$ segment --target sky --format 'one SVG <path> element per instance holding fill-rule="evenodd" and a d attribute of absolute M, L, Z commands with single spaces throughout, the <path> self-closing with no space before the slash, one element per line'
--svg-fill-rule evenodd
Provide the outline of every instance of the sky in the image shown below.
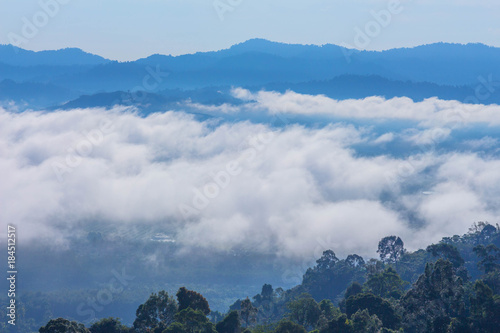
<path fill-rule="evenodd" d="M 478 42 L 493 46 L 500 46 L 500 2 L 493 0 L 323 0 L 28 0 L 20 1 L 0 0 L 0 44 L 12 44 L 31 50 L 44 50 L 74 47 L 115 60 L 133 60 L 156 53 L 177 55 L 200 51 L 219 50 L 252 38 L 263 38 L 278 42 L 308 44 L 322 44 L 331 43 L 355 48 L 377 50 L 426 44 L 440 41 L 459 43 Z"/>

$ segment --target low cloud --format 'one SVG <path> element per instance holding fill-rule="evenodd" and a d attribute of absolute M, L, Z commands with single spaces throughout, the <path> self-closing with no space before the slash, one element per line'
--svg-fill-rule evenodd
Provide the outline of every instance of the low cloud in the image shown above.
<path fill-rule="evenodd" d="M 432 143 L 437 138 L 429 132 L 439 128 L 442 140 L 449 139 L 453 131 L 445 127 L 417 127 L 400 132 L 373 133 L 370 127 L 350 124 L 346 121 L 313 128 L 296 124 L 278 128 L 246 121 L 225 122 L 218 119 L 202 121 L 182 112 L 167 112 L 141 117 L 131 111 L 117 108 L 112 110 L 92 109 L 66 111 L 13 113 L 0 109 L 0 220 L 18 225 L 20 241 L 42 240 L 62 247 L 67 237 L 85 233 L 87 224 L 98 222 L 102 227 L 127 228 L 148 225 L 173 235 L 182 247 L 221 250 L 237 249 L 295 257 L 310 257 L 317 247 L 331 248 L 340 255 L 355 253 L 374 257 L 378 241 L 385 235 L 399 234 L 411 250 L 450 235 L 464 233 L 475 220 L 495 222 L 500 210 L 500 159 L 482 154 L 457 152 L 418 151 L 397 157 L 386 153 L 360 154 L 355 147 L 361 144 L 390 144 L 402 138 L 407 145 Z M 257 94 L 237 89 L 234 94 L 249 101 L 234 112 L 255 109 L 267 111 L 270 117 L 279 113 L 334 113 L 345 117 L 370 119 L 374 117 L 411 118 L 422 124 L 451 108 L 482 110 L 491 117 L 498 112 L 498 107 L 464 106 L 457 102 L 430 100 L 417 104 L 403 98 L 386 101 L 378 97 L 341 102 L 318 96 L 261 92 Z M 497 145 L 496 138 L 475 139 L 474 147 Z M 408 219 L 415 215 L 418 221 Z"/>

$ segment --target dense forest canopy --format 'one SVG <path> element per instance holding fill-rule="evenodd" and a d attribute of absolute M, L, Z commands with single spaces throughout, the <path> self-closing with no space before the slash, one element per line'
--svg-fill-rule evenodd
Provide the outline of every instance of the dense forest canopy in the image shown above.
<path fill-rule="evenodd" d="M 261 292 L 251 298 L 247 297 L 236 301 L 225 314 L 211 310 L 208 302 L 201 293 L 181 287 L 174 296 L 163 290 L 152 294 L 137 308 L 135 321 L 129 326 L 122 324 L 119 318 L 102 318 L 87 326 L 71 319 L 53 317 L 41 327 L 35 327 L 34 319 L 26 317 L 26 306 L 16 328 L 18 332 L 62 333 L 66 332 L 99 333 L 151 332 L 160 333 L 215 333 L 314 332 L 318 333 L 349 332 L 499 332 L 500 325 L 500 228 L 484 222 L 478 222 L 464 235 L 443 238 L 441 242 L 413 252 L 406 250 L 402 239 L 394 235 L 383 237 L 378 246 L 379 259 L 365 259 L 354 253 L 340 260 L 333 250 L 326 250 L 313 267 L 306 270 L 301 284 L 287 290 L 264 283 Z M 36 312 L 48 311 L 48 304 L 37 304 Z M 17 332 L 10 327 L 3 326 L 1 332 Z"/>

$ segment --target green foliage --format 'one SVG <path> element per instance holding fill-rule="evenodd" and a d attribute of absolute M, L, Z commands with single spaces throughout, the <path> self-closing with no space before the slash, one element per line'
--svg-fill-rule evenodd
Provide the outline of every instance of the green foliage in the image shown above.
<path fill-rule="evenodd" d="M 307 332 L 304 327 L 291 321 L 287 320 L 283 320 L 281 321 L 280 321 L 274 332 L 277 333 L 307 333 Z"/>
<path fill-rule="evenodd" d="M 219 333 L 237 333 L 241 332 L 241 325 L 239 316 L 238 312 L 233 310 L 221 321 L 216 325 L 216 331 Z"/>
<path fill-rule="evenodd" d="M 487 333 L 492 332 L 498 332 L 500 328 L 500 295 L 494 295 L 491 289 L 482 281 L 477 281 L 474 286 L 475 295 L 471 297 L 470 301 L 471 305 L 471 325 L 474 331 Z"/>
<path fill-rule="evenodd" d="M 345 260 L 339 260 L 333 251 L 329 250 L 324 252 L 322 257 L 317 260 L 317 264 L 314 268 L 309 268 L 304 275 L 302 285 L 304 291 L 309 293 L 317 300 L 327 299 L 334 300 L 341 295 L 348 285 L 355 281 L 363 282 L 365 279 L 365 264 L 363 259 L 356 255 L 349 255 Z"/>
<path fill-rule="evenodd" d="M 210 313 L 210 310 L 208 302 L 202 295 L 194 291 L 188 290 L 184 287 L 181 287 L 176 295 L 178 300 L 179 307 L 179 311 L 189 308 L 200 311 L 207 315 Z"/>
<path fill-rule="evenodd" d="M 472 249 L 481 259 L 478 263 L 478 267 L 486 273 L 486 274 L 491 272 L 500 270 L 500 249 L 493 244 L 489 244 L 488 246 L 478 245 Z"/>
<path fill-rule="evenodd" d="M 363 293 L 351 296 L 346 300 L 346 314 L 351 319 L 353 315 L 360 310 L 368 310 L 369 314 L 376 315 L 382 322 L 384 327 L 394 329 L 398 327 L 400 323 L 400 319 L 391 303 L 379 296 L 369 293 Z"/>
<path fill-rule="evenodd" d="M 379 243 L 377 253 L 379 253 L 381 261 L 385 263 L 395 263 L 399 261 L 406 251 L 404 248 L 404 244 L 400 237 L 394 236 L 387 236 L 382 239 Z"/>
<path fill-rule="evenodd" d="M 382 272 L 370 275 L 368 279 L 365 283 L 365 287 L 374 294 L 384 298 L 390 298 L 399 299 L 404 293 L 405 286 L 409 283 L 402 280 L 394 268 L 388 267 Z"/>
<path fill-rule="evenodd" d="M 195 310 L 190 307 L 178 312 L 175 316 L 175 324 L 179 324 L 182 326 L 176 325 L 175 330 L 180 330 L 182 327 L 186 333 L 216 333 L 215 325 L 209 321 L 205 314 L 200 310 Z"/>
<path fill-rule="evenodd" d="M 319 333 L 354 333 L 353 327 L 345 314 L 344 314 L 339 317 L 330 321 L 326 327 L 321 329 Z"/>
<path fill-rule="evenodd" d="M 256 322 L 256 314 L 258 313 L 258 309 L 254 307 L 252 303 L 249 299 L 248 296 L 246 299 L 241 302 L 240 309 L 240 316 L 244 323 L 245 323 L 245 327 L 247 327 L 251 324 Z"/>
<path fill-rule="evenodd" d="M 382 323 L 376 315 L 371 315 L 367 309 L 359 310 L 353 315 L 351 319 L 352 325 L 354 332 L 373 333 L 378 333 L 382 327 Z"/>
<path fill-rule="evenodd" d="M 446 243 L 440 243 L 436 244 L 433 244 L 427 247 L 426 251 L 430 253 L 435 257 L 440 257 L 451 262 L 455 268 L 462 266 L 465 262 L 461 256 L 456 246 Z"/>
<path fill-rule="evenodd" d="M 39 333 L 86 333 L 90 332 L 84 327 L 84 325 L 76 322 L 61 318 L 51 320 L 44 326 L 39 329 Z"/>
<path fill-rule="evenodd" d="M 307 294 L 302 294 L 299 298 L 289 303 L 288 306 L 290 312 L 289 316 L 291 320 L 305 327 L 315 327 L 322 313 L 321 309 L 311 295 Z"/>
<path fill-rule="evenodd" d="M 158 328 L 162 330 L 172 323 L 178 307 L 176 301 L 163 290 L 157 294 L 153 293 L 145 303 L 139 306 L 136 312 L 136 318 L 133 324 L 134 329 L 138 332 L 146 332 L 150 330 Z"/>
<path fill-rule="evenodd" d="M 93 323 L 89 329 L 91 333 L 125 333 L 129 332 L 129 330 L 126 326 L 121 324 L 120 320 L 117 318 L 104 318 L 97 322 Z"/>
<path fill-rule="evenodd" d="M 440 332 L 441 327 L 446 327 L 451 323 L 451 319 L 464 316 L 464 290 L 462 280 L 455 275 L 453 269 L 453 265 L 448 261 L 440 259 L 434 264 L 429 263 L 426 267 L 424 274 L 422 274 L 412 289 L 408 291 L 402 299 L 400 303 L 403 309 L 403 325 L 405 330 L 421 332 L 421 331 Z"/>

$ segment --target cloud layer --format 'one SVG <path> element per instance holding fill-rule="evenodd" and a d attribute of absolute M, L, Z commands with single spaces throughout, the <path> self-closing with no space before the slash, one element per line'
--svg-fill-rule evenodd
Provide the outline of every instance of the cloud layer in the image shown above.
<path fill-rule="evenodd" d="M 449 235 L 464 233 L 474 221 L 485 220 L 496 223 L 500 207 L 500 158 L 480 152 L 482 146 L 498 147 L 497 137 L 466 138 L 467 151 L 433 149 L 436 144 L 453 136 L 453 128 L 440 121 L 438 127 L 430 127 L 430 121 L 439 118 L 450 109 L 474 109 L 478 118 L 495 125 L 499 120 L 497 107 L 470 106 L 436 100 L 414 103 L 406 99 L 385 100 L 377 98 L 339 102 L 323 97 L 259 92 L 256 96 L 241 89 L 234 93 L 249 102 L 232 112 L 258 110 L 268 112 L 270 124 L 277 114 L 318 113 L 370 120 L 381 114 L 384 119 L 410 118 L 416 121 L 415 127 L 375 134 L 372 128 L 343 122 L 319 126 L 290 125 L 277 127 L 245 121 L 227 122 L 216 119 L 201 121 L 183 112 L 164 112 L 143 117 L 119 108 L 112 110 L 92 109 L 45 113 L 37 112 L 13 113 L 0 109 L 0 220 L 18 225 L 20 241 L 43 239 L 59 246 L 64 244 L 64 239 L 87 231 L 90 224 L 125 229 L 141 225 L 150 225 L 175 237 L 178 243 L 186 248 L 199 247 L 218 250 L 243 249 L 292 257 L 308 257 L 319 248 L 331 248 L 341 255 L 352 253 L 374 256 L 377 243 L 384 235 L 399 234 L 409 248 L 414 249 Z M 361 154 L 356 146 L 380 147 L 396 141 L 405 146 L 425 145 L 426 149 L 419 149 L 397 156 L 387 153 Z"/>

